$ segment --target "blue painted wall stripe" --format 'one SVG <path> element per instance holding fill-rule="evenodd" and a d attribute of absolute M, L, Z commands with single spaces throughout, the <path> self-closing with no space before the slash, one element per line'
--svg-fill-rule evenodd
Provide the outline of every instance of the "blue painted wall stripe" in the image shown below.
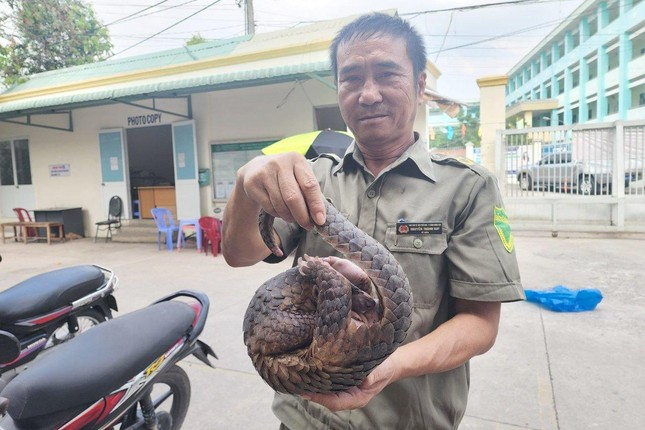
<path fill-rule="evenodd" d="M 102 182 L 120 182 L 124 181 L 123 158 L 121 132 L 116 131 L 114 132 L 99 132 L 99 139 L 102 177 Z M 111 162 L 115 159 L 115 163 Z"/>
<path fill-rule="evenodd" d="M 194 145 L 194 137 L 193 124 L 182 125 L 174 126 L 173 129 L 175 144 L 175 152 L 174 156 L 175 160 L 176 176 L 177 180 L 189 180 L 196 179 L 196 157 Z M 183 156 L 183 161 L 182 165 L 179 164 Z"/>

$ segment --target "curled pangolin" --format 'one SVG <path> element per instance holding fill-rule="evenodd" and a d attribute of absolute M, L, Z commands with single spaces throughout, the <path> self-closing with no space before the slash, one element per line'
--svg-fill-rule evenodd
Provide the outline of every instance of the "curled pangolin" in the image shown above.
<path fill-rule="evenodd" d="M 411 322 L 412 296 L 408 280 L 400 265 L 385 247 L 345 219 L 335 207 L 326 203 L 326 223 L 315 228 L 322 238 L 366 272 L 373 284 L 355 286 L 321 258 L 306 256 L 298 261 L 298 265 L 265 282 L 256 292 L 247 309 L 243 323 L 244 340 L 249 355 L 260 376 L 276 391 L 295 394 L 340 391 L 359 385 L 367 375 L 402 343 Z M 260 215 L 260 229 L 265 243 L 275 254 L 282 255 L 278 247 L 274 245 L 272 231 L 273 217 L 263 212 Z"/>

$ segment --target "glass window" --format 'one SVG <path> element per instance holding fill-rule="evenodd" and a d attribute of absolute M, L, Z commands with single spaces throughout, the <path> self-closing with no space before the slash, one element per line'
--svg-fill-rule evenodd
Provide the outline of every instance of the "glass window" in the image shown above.
<path fill-rule="evenodd" d="M 13 164 L 13 159 L 10 141 L 2 141 L 0 144 L 0 185 L 15 185 L 14 179 Z"/>
<path fill-rule="evenodd" d="M 9 140 L 0 142 L 0 185 L 32 185 L 28 139 L 17 139 L 12 141 Z"/>
<path fill-rule="evenodd" d="M 211 144 L 211 151 L 212 155 L 213 195 L 213 199 L 228 199 L 233 189 L 237 170 L 253 158 L 262 155 L 261 149 L 275 141 L 263 141 L 261 142 L 254 142 L 227 144 Z"/>
<path fill-rule="evenodd" d="M 572 88 L 575 88 L 579 86 L 580 78 L 580 71 L 581 70 L 577 69 L 573 71 L 572 72 Z"/>
<path fill-rule="evenodd" d="M 596 57 L 588 62 L 588 80 L 591 80 L 596 78 L 598 74 L 598 63 Z"/>
<path fill-rule="evenodd" d="M 612 51 L 608 52 L 607 57 L 607 71 L 610 71 L 619 67 L 619 49 L 613 49 Z"/>
<path fill-rule="evenodd" d="M 550 66 L 552 63 L 552 55 L 551 50 L 548 50 L 546 56 L 546 67 Z"/>
<path fill-rule="evenodd" d="M 16 165 L 17 180 L 19 185 L 32 185 L 28 141 L 27 139 L 14 140 L 14 146 Z"/>
<path fill-rule="evenodd" d="M 596 34 L 598 30 L 598 23 L 597 19 L 593 19 L 589 21 L 589 35 L 590 37 Z"/>
<path fill-rule="evenodd" d="M 632 59 L 636 59 L 641 56 L 645 55 L 645 32 L 640 34 L 632 39 Z"/>
<path fill-rule="evenodd" d="M 608 7 L 609 20 L 608 23 L 611 23 L 615 21 L 620 15 L 620 9 L 619 4 L 617 1 L 616 4 Z"/>
<path fill-rule="evenodd" d="M 607 114 L 610 115 L 618 113 L 619 108 L 617 107 L 619 106 L 618 99 L 618 95 L 616 92 L 615 94 L 609 95 L 607 98 Z"/>
<path fill-rule="evenodd" d="M 574 49 L 580 46 L 580 33 L 578 32 L 576 32 L 572 34 L 572 40 L 573 42 L 572 49 Z"/>
<path fill-rule="evenodd" d="M 633 109 L 643 106 L 645 106 L 645 84 L 641 84 L 636 86 L 630 90 L 632 94 L 632 104 L 630 108 Z"/>

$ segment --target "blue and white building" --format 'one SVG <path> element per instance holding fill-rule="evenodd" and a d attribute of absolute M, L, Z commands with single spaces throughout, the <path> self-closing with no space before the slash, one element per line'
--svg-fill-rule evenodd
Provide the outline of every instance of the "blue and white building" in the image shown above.
<path fill-rule="evenodd" d="M 506 111 L 507 123 L 516 128 L 608 122 L 619 120 L 635 120 L 645 118 L 645 0 L 586 0 L 582 4 L 508 72 L 509 79 L 506 91 Z"/>

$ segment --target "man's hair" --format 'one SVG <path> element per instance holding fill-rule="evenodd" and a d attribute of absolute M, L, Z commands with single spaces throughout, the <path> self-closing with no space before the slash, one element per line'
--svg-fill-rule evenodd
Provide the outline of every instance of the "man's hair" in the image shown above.
<path fill-rule="evenodd" d="M 343 27 L 336 36 L 332 42 L 330 49 L 331 68 L 334 75 L 335 82 L 338 78 L 337 61 L 337 54 L 339 46 L 344 42 L 355 40 L 366 40 L 375 37 L 386 35 L 402 38 L 405 41 L 407 53 L 412 63 L 415 79 L 425 70 L 427 59 L 425 49 L 425 45 L 422 38 L 419 34 L 409 23 L 398 16 L 392 16 L 381 13 L 371 13 L 358 18 Z"/>

